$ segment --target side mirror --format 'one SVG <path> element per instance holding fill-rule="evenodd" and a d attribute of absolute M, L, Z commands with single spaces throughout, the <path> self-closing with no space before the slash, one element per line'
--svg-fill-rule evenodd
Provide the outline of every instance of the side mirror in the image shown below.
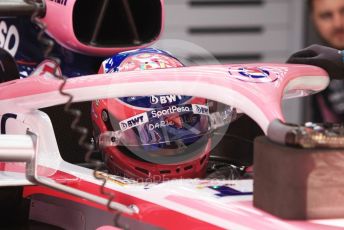
<path fill-rule="evenodd" d="M 46 1 L 46 11 L 41 20 L 47 25 L 47 33 L 63 46 L 71 50 L 89 55 L 105 56 L 131 49 L 135 49 L 147 46 L 157 40 L 162 30 L 164 13 L 163 2 L 160 0 L 150 0 L 130 1 L 126 0 L 116 1 L 71 0 L 67 1 Z"/>
<path fill-rule="evenodd" d="M 104 1 L 82 0 L 77 0 L 47 1 L 41 0 L 34 3 L 29 3 L 24 0 L 0 1 L 0 16 L 10 16 L 31 15 L 36 12 L 41 21 L 46 24 L 46 32 L 60 44 L 66 48 L 82 54 L 101 56 L 109 56 L 119 52 L 148 46 L 159 38 L 163 28 L 164 20 L 164 13 L 163 0 L 142 0 L 138 1 L 128 0 Z"/>

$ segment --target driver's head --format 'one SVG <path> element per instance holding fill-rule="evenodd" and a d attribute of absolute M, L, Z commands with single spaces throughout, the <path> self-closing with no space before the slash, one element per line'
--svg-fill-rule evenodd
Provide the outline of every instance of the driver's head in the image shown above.
<path fill-rule="evenodd" d="M 140 180 L 151 179 L 155 181 L 161 181 L 165 179 L 202 177 L 205 172 L 210 150 L 209 122 L 208 118 L 209 110 L 206 99 L 179 95 L 166 95 L 138 96 L 104 99 L 92 102 L 92 120 L 94 127 L 94 134 L 104 157 L 105 163 L 111 173 L 121 175 Z M 104 61 L 99 73 L 106 73 L 126 71 L 134 71 L 167 68 L 177 68 L 183 66 L 179 61 L 168 53 L 155 49 L 142 49 L 129 52 L 123 52 Z"/>

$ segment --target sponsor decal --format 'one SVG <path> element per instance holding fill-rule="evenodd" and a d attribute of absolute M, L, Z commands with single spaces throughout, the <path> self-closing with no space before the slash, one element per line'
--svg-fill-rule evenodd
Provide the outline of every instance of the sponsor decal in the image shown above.
<path fill-rule="evenodd" d="M 4 114 L 1 118 L 0 124 L 1 128 L 1 134 L 6 134 L 6 123 L 8 119 L 17 119 L 17 114 L 8 113 Z"/>
<path fill-rule="evenodd" d="M 151 111 L 151 116 L 154 118 L 161 118 L 159 117 L 169 115 L 175 113 L 180 113 L 189 112 L 191 111 L 190 106 L 171 106 L 165 109 L 159 110 L 155 110 Z"/>
<path fill-rule="evenodd" d="M 109 71 L 113 68 L 114 62 L 113 58 L 110 58 L 106 59 L 103 63 L 104 72 L 107 73 L 112 73 Z M 114 72 L 113 70 L 112 72 Z"/>
<path fill-rule="evenodd" d="M 148 127 L 151 132 L 152 130 L 164 127 L 175 125 L 176 124 L 172 121 L 162 121 L 158 122 L 154 124 L 149 124 Z"/>
<path fill-rule="evenodd" d="M 205 115 L 209 115 L 209 107 L 204 105 L 192 104 L 193 113 L 196 114 Z"/>
<path fill-rule="evenodd" d="M 264 83 L 273 82 L 278 79 L 278 78 L 277 74 L 269 69 L 264 67 L 233 67 L 229 68 L 228 73 L 233 77 L 246 82 L 259 83 Z"/>
<path fill-rule="evenodd" d="M 270 75 L 269 71 L 266 70 L 261 68 L 256 67 L 252 67 L 248 68 L 244 67 L 243 68 L 239 68 L 239 73 L 243 76 L 253 78 L 266 78 Z"/>
<path fill-rule="evenodd" d="M 137 184 L 137 181 L 129 179 L 129 178 L 122 177 L 114 175 L 111 175 L 103 172 L 97 171 L 96 172 L 97 177 L 102 178 L 121 186 Z"/>
<path fill-rule="evenodd" d="M 170 95 L 156 96 L 154 95 L 150 97 L 150 103 L 153 104 L 162 104 L 160 105 L 171 104 L 177 102 L 177 103 L 183 99 L 184 98 L 180 95 Z"/>
<path fill-rule="evenodd" d="M 129 118 L 120 122 L 119 124 L 122 131 L 133 128 L 146 123 L 149 121 L 147 113 L 143 113 Z"/>
<path fill-rule="evenodd" d="M 187 96 L 173 95 L 154 95 L 150 96 L 145 96 L 129 97 L 119 98 L 119 100 L 132 106 L 143 108 L 149 108 L 153 109 L 154 108 L 158 108 L 175 105 L 183 104 L 187 101 L 191 99 L 192 97 Z"/>
<path fill-rule="evenodd" d="M 48 78 L 55 78 L 54 74 L 54 70 L 57 76 L 62 76 L 62 72 L 58 64 L 53 61 L 49 60 L 44 60 L 43 62 L 39 64 L 32 74 L 33 75 L 38 76 L 42 76 Z"/>
<path fill-rule="evenodd" d="M 174 126 L 178 128 L 182 128 L 184 123 L 188 123 L 189 124 L 197 122 L 198 116 L 185 116 L 187 117 L 180 116 L 184 113 L 189 113 L 199 115 L 209 115 L 209 110 L 208 106 L 195 104 L 185 104 L 187 105 L 170 106 L 159 109 L 152 110 L 129 118 L 120 122 L 119 123 L 120 129 L 123 131 L 145 124 L 147 124 L 147 126 L 150 131 L 164 127 L 170 126 Z"/>
<path fill-rule="evenodd" d="M 65 5 L 67 4 L 67 0 L 51 0 L 49 1 L 54 2 L 58 4 L 66 6 Z"/>
<path fill-rule="evenodd" d="M 19 45 L 20 38 L 19 35 L 17 28 L 13 25 L 8 26 L 5 21 L 1 21 L 0 24 L 0 47 L 6 50 L 14 57 L 18 49 Z"/>
<path fill-rule="evenodd" d="M 219 197 L 234 196 L 250 195 L 253 193 L 249 191 L 240 191 L 236 189 L 230 187 L 226 185 L 218 185 L 220 186 L 214 185 L 216 186 L 209 186 L 209 188 L 214 190 L 218 192 L 217 194 L 214 194 Z"/>

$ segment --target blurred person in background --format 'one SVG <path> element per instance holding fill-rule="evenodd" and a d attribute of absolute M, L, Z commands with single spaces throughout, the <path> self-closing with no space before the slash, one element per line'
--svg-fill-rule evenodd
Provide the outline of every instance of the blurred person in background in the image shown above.
<path fill-rule="evenodd" d="M 323 45 L 333 48 L 333 49 L 317 46 L 312 46 L 307 48 L 302 52 L 297 55 L 294 54 L 288 62 L 293 63 L 308 64 L 312 64 L 320 66 L 332 72 L 330 75 L 338 75 L 335 77 L 331 76 L 331 78 L 341 78 L 342 60 L 341 50 L 344 50 L 344 0 L 308 0 L 308 5 L 311 19 L 317 32 L 323 43 Z M 312 120 L 316 122 L 339 122 L 344 121 L 344 81 L 340 80 L 332 80 L 328 88 L 324 91 L 314 97 L 312 101 L 313 115 Z M 294 57 L 299 55 L 308 57 L 306 58 L 298 60 Z M 331 56 L 331 57 L 324 58 L 324 53 Z M 336 63 L 337 62 L 338 66 L 332 66 Z M 335 62 L 330 63 L 330 59 Z"/>
<path fill-rule="evenodd" d="M 311 18 L 320 37 L 323 41 L 325 46 L 326 45 L 340 50 L 344 50 L 344 0 L 308 0 L 308 4 L 310 12 Z"/>

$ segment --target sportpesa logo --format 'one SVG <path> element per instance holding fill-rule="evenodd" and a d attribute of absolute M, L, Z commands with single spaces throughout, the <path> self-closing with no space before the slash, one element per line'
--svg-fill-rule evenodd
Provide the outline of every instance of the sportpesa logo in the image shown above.
<path fill-rule="evenodd" d="M 153 118 L 160 118 L 162 116 L 171 115 L 169 114 L 178 113 L 189 112 L 191 111 L 190 107 L 186 106 L 171 106 L 166 109 L 160 110 L 155 110 L 151 111 L 151 114 Z"/>

